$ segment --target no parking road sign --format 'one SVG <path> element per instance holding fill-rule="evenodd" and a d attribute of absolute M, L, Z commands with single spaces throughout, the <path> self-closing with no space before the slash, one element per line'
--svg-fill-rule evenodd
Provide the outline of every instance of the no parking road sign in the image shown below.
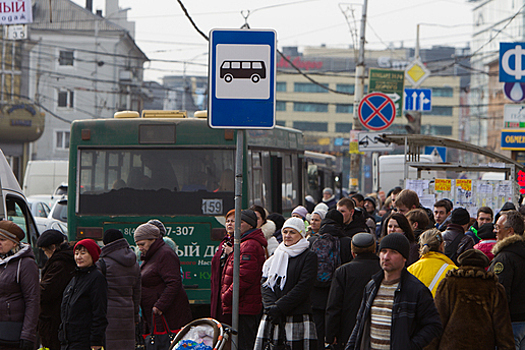
<path fill-rule="evenodd" d="M 358 111 L 359 119 L 363 125 L 370 130 L 379 131 L 388 128 L 394 121 L 396 113 L 396 109 L 393 101 L 385 94 L 375 92 L 377 93 L 372 93 L 365 96 L 360 103 Z"/>

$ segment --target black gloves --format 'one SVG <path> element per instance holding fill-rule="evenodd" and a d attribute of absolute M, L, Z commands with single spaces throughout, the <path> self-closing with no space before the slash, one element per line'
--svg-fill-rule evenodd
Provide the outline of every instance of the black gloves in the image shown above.
<path fill-rule="evenodd" d="M 267 314 L 270 318 L 273 324 L 276 324 L 280 322 L 281 320 L 282 314 L 277 305 L 273 305 L 269 307 L 266 312 Z"/>
<path fill-rule="evenodd" d="M 23 350 L 33 350 L 34 348 L 34 343 L 28 340 L 22 339 L 20 341 L 20 348 Z"/>

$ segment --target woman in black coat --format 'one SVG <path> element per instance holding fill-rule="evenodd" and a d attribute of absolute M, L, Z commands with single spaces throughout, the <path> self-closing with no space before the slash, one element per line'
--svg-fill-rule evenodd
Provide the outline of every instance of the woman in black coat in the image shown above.
<path fill-rule="evenodd" d="M 42 270 L 42 276 L 40 282 L 40 311 L 38 323 L 38 332 L 40 336 L 42 346 L 51 350 L 59 350 L 61 346 L 58 337 L 58 333 L 61 322 L 61 307 L 63 292 L 70 281 L 76 268 L 76 264 L 74 258 L 73 248 L 66 242 L 64 242 L 65 237 L 60 231 L 54 230 L 46 230 L 38 239 L 37 244 L 47 256 L 48 260 Z"/>
<path fill-rule="evenodd" d="M 282 229 L 283 235 L 283 242 L 279 245 L 274 254 L 265 263 L 263 268 L 262 289 L 264 313 L 259 327 L 254 350 L 263 350 L 269 342 L 277 346 L 284 342 L 291 349 L 317 349 L 317 343 L 316 329 L 312 317 L 312 312 L 310 298 L 310 293 L 317 274 L 317 255 L 309 249 L 309 244 L 305 237 L 304 222 L 298 218 L 290 218 L 285 223 Z M 278 332 L 273 331 L 278 327 Z"/>
<path fill-rule="evenodd" d="M 75 259 L 77 266 L 74 276 L 64 291 L 61 309 L 62 324 L 60 325 L 59 338 L 63 350 L 98 350 L 105 346 L 105 333 L 108 322 L 106 317 L 107 309 L 107 280 L 97 268 L 95 264 L 99 257 L 101 250 L 94 240 L 85 239 L 78 242 L 74 247 Z"/>

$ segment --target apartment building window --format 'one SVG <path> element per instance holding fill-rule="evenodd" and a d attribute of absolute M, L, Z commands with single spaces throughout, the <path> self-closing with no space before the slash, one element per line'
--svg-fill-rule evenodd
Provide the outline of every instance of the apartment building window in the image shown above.
<path fill-rule="evenodd" d="M 432 92 L 432 96 L 435 97 L 453 97 L 453 88 L 451 87 L 433 87 L 431 88 Z"/>
<path fill-rule="evenodd" d="M 299 102 L 295 102 L 294 105 L 294 111 L 297 112 L 313 112 L 324 113 L 328 112 L 328 104 L 322 103 L 317 103 Z"/>
<path fill-rule="evenodd" d="M 279 92 L 286 92 L 287 84 L 286 82 L 276 82 L 276 91 Z"/>
<path fill-rule="evenodd" d="M 335 123 L 335 132 L 340 133 L 347 133 L 351 131 L 352 129 L 352 123 Z"/>
<path fill-rule="evenodd" d="M 276 123 L 276 125 L 285 127 L 286 125 L 286 121 L 282 120 L 277 120 Z"/>
<path fill-rule="evenodd" d="M 62 66 L 73 66 L 74 60 L 74 51 L 64 50 L 60 50 L 59 57 L 59 65 Z"/>
<path fill-rule="evenodd" d="M 453 116 L 453 107 L 451 106 L 432 106 L 432 111 L 428 112 L 427 112 L 422 113 L 426 115 L 441 116 Z"/>
<path fill-rule="evenodd" d="M 298 121 L 294 121 L 293 123 L 293 127 L 300 130 L 305 131 L 327 132 L 328 127 L 328 123 L 324 122 L 314 122 Z"/>
<path fill-rule="evenodd" d="M 352 94 L 356 93 L 355 92 L 355 85 L 351 84 L 337 84 L 336 87 L 336 91 Z"/>
<path fill-rule="evenodd" d="M 286 102 L 284 101 L 276 101 L 276 111 L 286 111 Z"/>
<path fill-rule="evenodd" d="M 294 92 L 311 93 L 326 93 L 329 91 L 321 86 L 329 87 L 328 86 L 328 84 L 321 84 L 322 86 L 316 85 L 318 84 L 308 83 L 294 83 Z"/>
<path fill-rule="evenodd" d="M 0 46 L 0 101 L 20 99 L 21 91 L 21 81 L 22 47 L 20 42 L 9 40 L 2 40 Z M 0 31 L 0 38 L 1 40 L 4 32 Z"/>
<path fill-rule="evenodd" d="M 353 104 L 337 104 L 336 107 L 336 113 L 342 113 L 353 114 Z"/>
<path fill-rule="evenodd" d="M 55 144 L 56 149 L 65 150 L 69 150 L 70 132 L 68 131 L 56 131 L 55 134 L 56 141 Z"/>
<path fill-rule="evenodd" d="M 63 90 L 58 92 L 58 107 L 73 108 L 74 106 L 74 92 L 69 90 Z"/>

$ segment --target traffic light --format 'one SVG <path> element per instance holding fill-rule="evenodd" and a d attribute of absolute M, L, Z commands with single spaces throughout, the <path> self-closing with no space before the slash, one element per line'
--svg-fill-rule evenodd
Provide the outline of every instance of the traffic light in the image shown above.
<path fill-rule="evenodd" d="M 408 122 L 408 124 L 404 126 L 406 127 L 405 128 L 409 134 L 420 134 L 421 132 L 421 112 L 413 111 L 409 111 L 411 112 L 405 112 L 405 116 Z"/>

